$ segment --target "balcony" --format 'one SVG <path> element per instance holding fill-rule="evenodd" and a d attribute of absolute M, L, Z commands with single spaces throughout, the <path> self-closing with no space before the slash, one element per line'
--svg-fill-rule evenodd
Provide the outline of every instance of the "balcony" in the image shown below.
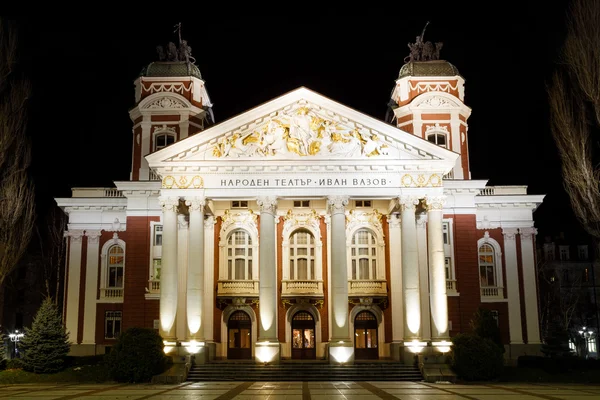
<path fill-rule="evenodd" d="M 457 281 L 452 279 L 447 279 L 446 282 L 446 287 L 447 295 L 455 295 L 458 293 L 457 290 Z"/>
<path fill-rule="evenodd" d="M 72 197 L 75 198 L 121 198 L 125 197 L 122 192 L 122 191 L 115 188 L 72 188 Z"/>
<path fill-rule="evenodd" d="M 149 287 L 148 285 L 147 293 L 153 294 L 157 294 L 160 293 L 160 280 L 151 279 L 148 281 Z"/>
<path fill-rule="evenodd" d="M 380 296 L 387 296 L 387 282 L 384 280 L 348 280 L 348 295 L 356 297 L 365 296 L 375 297 Z"/>
<path fill-rule="evenodd" d="M 509 195 L 527 195 L 527 186 L 490 186 L 480 189 L 479 194 L 481 196 L 488 196 Z"/>
<path fill-rule="evenodd" d="M 100 299 L 109 302 L 121 302 L 123 301 L 123 297 L 124 289 L 122 288 L 101 288 L 100 291 Z"/>
<path fill-rule="evenodd" d="M 298 296 L 305 297 L 312 297 L 323 298 L 323 282 L 314 280 L 282 280 L 282 297 L 294 297 Z"/>
<path fill-rule="evenodd" d="M 489 286 L 487 287 L 481 287 L 481 300 L 485 302 L 500 300 L 504 300 L 504 296 L 503 287 L 495 287 Z"/>
<path fill-rule="evenodd" d="M 255 280 L 222 280 L 218 281 L 217 294 L 218 297 L 258 297 L 259 293 L 259 281 Z"/>

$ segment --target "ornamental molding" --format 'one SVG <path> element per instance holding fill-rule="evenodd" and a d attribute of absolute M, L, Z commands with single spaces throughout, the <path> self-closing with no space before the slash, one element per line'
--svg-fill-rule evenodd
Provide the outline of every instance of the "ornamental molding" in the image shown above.
<path fill-rule="evenodd" d="M 538 232 L 536 228 L 532 227 L 529 227 L 525 228 L 519 228 L 519 230 L 520 236 L 522 241 L 527 240 L 531 240 L 533 236 L 536 236 Z"/>
<path fill-rule="evenodd" d="M 344 213 L 345 211 L 345 207 L 348 203 L 349 197 L 347 196 L 343 196 L 339 195 L 337 196 L 329 196 L 327 199 L 327 203 L 330 207 L 331 213 Z"/>
<path fill-rule="evenodd" d="M 252 236 L 254 238 L 258 237 L 257 220 L 257 215 L 251 210 L 234 213 L 227 209 L 221 217 L 222 223 L 220 233 L 220 237 L 223 245 L 228 233 L 232 230 L 237 228 L 246 229 Z"/>
<path fill-rule="evenodd" d="M 269 213 L 274 215 L 275 217 L 277 205 L 277 197 L 271 196 L 265 196 L 263 197 L 258 197 L 257 200 L 256 200 L 260 210 L 260 213 Z"/>
<path fill-rule="evenodd" d="M 187 104 L 180 100 L 172 97 L 161 97 L 143 106 L 143 109 L 180 109 L 189 108 Z"/>
<path fill-rule="evenodd" d="M 392 214 L 387 216 L 387 221 L 391 229 L 397 229 L 401 227 L 401 219 L 399 215 L 397 214 Z"/>
<path fill-rule="evenodd" d="M 426 195 L 425 197 L 425 201 L 426 207 L 428 211 L 443 210 L 444 206 L 446 202 L 446 196 L 432 196 Z"/>
<path fill-rule="evenodd" d="M 405 196 L 399 196 L 398 198 L 398 202 L 401 212 L 408 211 L 414 212 L 416 209 L 416 207 L 420 202 L 419 198 L 414 196 L 407 195 Z"/>
<path fill-rule="evenodd" d="M 212 157 L 220 158 L 261 157 L 286 156 L 322 156 L 329 157 L 334 156 L 347 158 L 384 156 L 388 155 L 390 144 L 380 132 L 370 129 L 332 112 L 324 110 L 305 101 L 300 101 L 255 122 L 241 127 L 219 138 L 212 148 Z"/>
<path fill-rule="evenodd" d="M 458 109 L 462 108 L 460 103 L 456 99 L 453 95 L 444 93 L 438 93 L 434 94 L 424 94 L 420 96 L 414 102 L 411 108 L 426 109 Z"/>
<path fill-rule="evenodd" d="M 213 230 L 216 223 L 217 222 L 215 217 L 213 216 L 207 216 L 204 221 L 204 224 L 205 230 L 209 230 L 207 229 Z"/>
<path fill-rule="evenodd" d="M 423 213 L 416 215 L 416 224 L 417 228 L 421 229 L 425 229 L 427 226 L 428 218 L 427 214 Z"/>
<path fill-rule="evenodd" d="M 163 212 L 177 212 L 179 204 L 179 197 L 167 196 L 160 196 L 158 199 L 160 205 L 161 205 Z"/>
<path fill-rule="evenodd" d="M 162 179 L 162 183 L 161 187 L 168 189 L 177 189 L 200 188 L 204 188 L 204 182 L 202 177 L 198 175 L 181 175 L 177 176 L 167 175 Z"/>
<path fill-rule="evenodd" d="M 503 236 L 505 241 L 514 241 L 517 233 L 518 233 L 518 228 L 503 228 L 502 231 Z"/>
<path fill-rule="evenodd" d="M 414 83 L 410 81 L 410 89 L 413 91 L 417 91 L 417 93 L 428 92 L 432 91 L 439 92 L 445 92 L 449 93 L 452 91 L 457 91 L 459 86 L 457 82 L 454 86 L 449 82 L 425 82 L 419 81 Z"/>
<path fill-rule="evenodd" d="M 148 86 L 142 82 L 142 90 L 151 94 L 163 92 L 177 93 L 183 95 L 190 92 L 193 85 L 190 83 L 188 88 L 184 83 L 179 82 L 177 83 L 167 83 L 169 84 L 161 83 L 152 83 Z"/>
<path fill-rule="evenodd" d="M 434 123 L 436 124 L 429 124 L 425 125 L 426 129 L 425 135 L 426 134 L 437 132 L 442 132 L 446 134 L 450 133 L 447 126 L 445 125 L 441 125 L 438 123 Z"/>
<path fill-rule="evenodd" d="M 202 197 L 187 197 L 185 201 L 186 206 L 188 206 L 188 210 L 191 212 L 198 211 L 202 211 L 204 207 L 206 202 L 204 198 Z"/>
<path fill-rule="evenodd" d="M 171 133 L 176 134 L 176 128 L 173 126 L 169 126 L 165 124 L 161 124 L 163 125 L 154 125 L 153 128 L 153 133 L 162 132 L 167 132 Z"/>
<path fill-rule="evenodd" d="M 99 239 L 101 235 L 101 230 L 86 230 L 85 232 L 85 236 L 87 236 L 87 240 L 88 244 L 97 244 L 99 243 Z"/>
<path fill-rule="evenodd" d="M 384 235 L 382 227 L 382 220 L 383 216 L 376 208 L 371 212 L 362 212 L 353 209 L 349 211 L 346 217 L 346 236 L 348 240 L 351 240 L 354 232 L 361 228 L 367 228 L 376 232 L 379 245 L 384 245 L 383 241 Z"/>
<path fill-rule="evenodd" d="M 65 236 L 71 237 L 70 238 L 71 243 L 80 243 L 82 242 L 82 238 L 84 235 L 84 230 L 78 230 L 75 229 L 65 232 Z"/>
<path fill-rule="evenodd" d="M 402 187 L 442 187 L 442 176 L 439 174 L 415 174 L 405 173 L 401 178 L 400 182 Z"/>
<path fill-rule="evenodd" d="M 315 239 L 315 245 L 320 247 L 321 243 L 320 226 L 321 216 L 314 210 L 312 210 L 308 213 L 294 213 L 290 208 L 284 217 L 284 222 L 282 236 L 284 242 L 288 240 L 292 233 L 294 231 L 300 228 L 308 229 L 313 235 Z"/>

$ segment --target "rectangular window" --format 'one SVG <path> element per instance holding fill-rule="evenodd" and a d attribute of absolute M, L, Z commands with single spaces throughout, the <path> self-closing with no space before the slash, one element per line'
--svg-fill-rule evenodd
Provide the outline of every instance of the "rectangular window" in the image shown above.
<path fill-rule="evenodd" d="M 453 279 L 452 274 L 452 267 L 451 258 L 449 257 L 445 257 L 445 272 L 446 280 L 450 280 Z"/>
<path fill-rule="evenodd" d="M 355 207 L 359 208 L 360 207 L 365 208 L 372 207 L 372 201 L 370 200 L 355 200 Z"/>
<path fill-rule="evenodd" d="M 161 225 L 155 225 L 154 228 L 154 246 L 162 246 L 162 236 L 163 226 Z"/>
<path fill-rule="evenodd" d="M 310 201 L 308 200 L 293 200 L 294 208 L 309 208 L 310 206 Z"/>
<path fill-rule="evenodd" d="M 105 311 L 105 339 L 116 339 L 121 332 L 122 312 L 120 311 Z"/>
<path fill-rule="evenodd" d="M 231 208 L 248 208 L 248 201 L 232 201 L 231 204 Z"/>
<path fill-rule="evenodd" d="M 588 251 L 587 246 L 583 245 L 582 246 L 578 246 L 578 258 L 580 261 L 584 261 L 588 260 Z"/>
<path fill-rule="evenodd" d="M 560 261 L 568 261 L 569 259 L 569 251 L 568 246 L 560 246 L 559 252 L 560 256 Z"/>
<path fill-rule="evenodd" d="M 491 310 L 491 314 L 496 323 L 497 326 L 499 326 L 499 311 L 497 310 Z"/>
<path fill-rule="evenodd" d="M 448 222 L 444 222 L 442 223 L 443 239 L 444 245 L 450 245 L 450 223 Z"/>

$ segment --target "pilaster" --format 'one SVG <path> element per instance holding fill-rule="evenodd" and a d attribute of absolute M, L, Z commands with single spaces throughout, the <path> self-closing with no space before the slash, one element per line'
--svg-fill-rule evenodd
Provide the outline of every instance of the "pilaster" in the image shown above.
<path fill-rule="evenodd" d="M 67 332 L 69 333 L 69 341 L 73 344 L 77 344 L 78 323 L 79 315 L 79 300 L 82 254 L 82 239 L 84 232 L 83 230 L 70 230 L 64 233 L 70 238 L 69 255 L 69 260 L 67 290 L 66 325 Z"/>
<path fill-rule="evenodd" d="M 524 291 L 527 336 L 528 344 L 541 344 L 539 329 L 537 287 L 536 273 L 534 251 L 535 253 L 534 238 L 537 233 L 537 229 L 533 228 L 519 228 L 521 243 L 521 258 L 523 265 L 523 286 L 528 289 Z"/>
<path fill-rule="evenodd" d="M 517 228 L 503 228 L 502 231 L 504 238 L 504 250 L 506 265 L 506 274 L 507 280 L 506 285 L 507 291 L 510 334 L 510 344 L 523 344 L 521 317 L 518 268 L 517 261 L 516 241 L 515 239 L 517 232 Z"/>
<path fill-rule="evenodd" d="M 101 234 L 101 230 L 88 230 L 84 233 L 87 238 L 86 270 L 85 283 L 84 316 L 83 333 L 82 344 L 95 344 L 96 322 L 96 304 L 98 288 L 99 249 L 99 238 Z"/>

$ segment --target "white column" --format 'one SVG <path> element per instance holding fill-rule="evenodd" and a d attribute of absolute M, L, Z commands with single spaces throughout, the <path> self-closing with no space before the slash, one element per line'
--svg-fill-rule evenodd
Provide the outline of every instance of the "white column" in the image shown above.
<path fill-rule="evenodd" d="M 86 230 L 87 242 L 86 270 L 85 283 L 84 318 L 82 344 L 95 344 L 96 322 L 96 305 L 98 286 L 99 248 L 99 238 L 101 234 L 101 230 Z"/>
<path fill-rule="evenodd" d="M 410 341 L 421 338 L 421 322 L 420 287 L 417 241 L 417 233 L 415 215 L 416 206 L 419 202 L 417 198 L 410 196 L 400 196 L 399 199 L 402 220 L 401 231 L 402 263 L 405 322 L 404 331 L 405 341 Z"/>
<path fill-rule="evenodd" d="M 502 232 L 504 236 L 504 247 L 506 266 L 506 276 L 507 280 L 506 285 L 508 298 L 509 328 L 510 344 L 523 344 L 520 303 L 519 279 L 515 236 L 517 232 L 517 228 L 504 228 Z"/>
<path fill-rule="evenodd" d="M 349 341 L 348 313 L 348 281 L 347 260 L 345 214 L 345 207 L 348 203 L 348 196 L 332 196 L 327 199 L 331 212 L 331 286 L 332 292 L 330 296 L 332 304 L 332 342 L 338 342 L 342 340 Z"/>
<path fill-rule="evenodd" d="M 258 341 L 263 342 L 278 342 L 277 335 L 277 281 L 276 258 L 276 244 L 275 221 L 277 201 L 275 197 L 262 197 L 256 200 L 260 208 L 260 223 L 259 274 L 259 299 L 260 321 L 258 336 Z"/>
<path fill-rule="evenodd" d="M 533 241 L 534 237 L 537 233 L 537 228 L 520 228 L 519 230 L 521 241 L 521 257 L 523 265 L 523 286 L 527 288 L 524 292 L 525 307 L 527 336 L 528 344 L 541 344 L 540 338 L 538 313 L 537 285 L 534 252 L 535 248 Z"/>
<path fill-rule="evenodd" d="M 416 215 L 417 237 L 418 258 L 419 268 L 420 302 L 421 300 L 421 336 L 422 340 L 426 341 L 431 339 L 431 326 L 430 303 L 430 284 L 429 280 L 430 272 L 429 268 L 427 234 L 427 215 L 423 213 Z"/>
<path fill-rule="evenodd" d="M 430 294 L 431 312 L 433 324 L 432 329 L 432 340 L 436 341 L 449 339 L 448 318 L 448 307 L 447 303 L 445 267 L 445 260 L 443 236 L 443 206 L 445 201 L 445 197 L 441 196 L 434 197 L 430 196 L 426 197 L 428 216 L 428 238 L 430 282 Z"/>
<path fill-rule="evenodd" d="M 177 307 L 177 292 L 178 288 L 177 275 L 177 210 L 179 203 L 179 197 L 168 197 L 160 196 L 159 201 L 163 210 L 163 226 L 162 259 L 160 286 L 160 333 L 164 340 L 175 340 L 175 322 Z"/>
<path fill-rule="evenodd" d="M 70 239 L 69 253 L 67 301 L 66 318 L 66 328 L 69 335 L 69 341 L 73 344 L 77 343 L 79 307 L 80 284 L 82 252 L 82 242 L 83 230 L 70 230 L 65 233 Z"/>
<path fill-rule="evenodd" d="M 178 225 L 177 235 L 177 309 L 175 322 L 176 326 L 176 336 L 178 341 L 185 341 L 189 336 L 187 321 L 187 290 L 188 268 L 188 236 L 189 232 L 188 223 L 184 214 L 177 214 Z"/>
<path fill-rule="evenodd" d="M 203 314 L 202 323 L 204 336 L 208 342 L 214 341 L 213 314 L 215 305 L 214 280 L 214 225 L 216 221 L 213 216 L 208 216 L 204 221 L 204 267 L 204 289 Z"/>
<path fill-rule="evenodd" d="M 402 287 L 401 252 L 401 224 L 399 214 L 388 215 L 389 233 L 390 272 L 390 289 L 391 305 L 393 314 L 392 321 L 392 341 L 396 343 L 402 342 L 404 338 L 404 312 L 403 308 Z"/>
<path fill-rule="evenodd" d="M 193 197 L 185 199 L 188 207 L 189 216 L 188 274 L 187 279 L 187 319 L 190 338 L 200 341 L 204 341 L 203 320 L 204 280 L 204 206 L 205 202 L 203 197 Z"/>

